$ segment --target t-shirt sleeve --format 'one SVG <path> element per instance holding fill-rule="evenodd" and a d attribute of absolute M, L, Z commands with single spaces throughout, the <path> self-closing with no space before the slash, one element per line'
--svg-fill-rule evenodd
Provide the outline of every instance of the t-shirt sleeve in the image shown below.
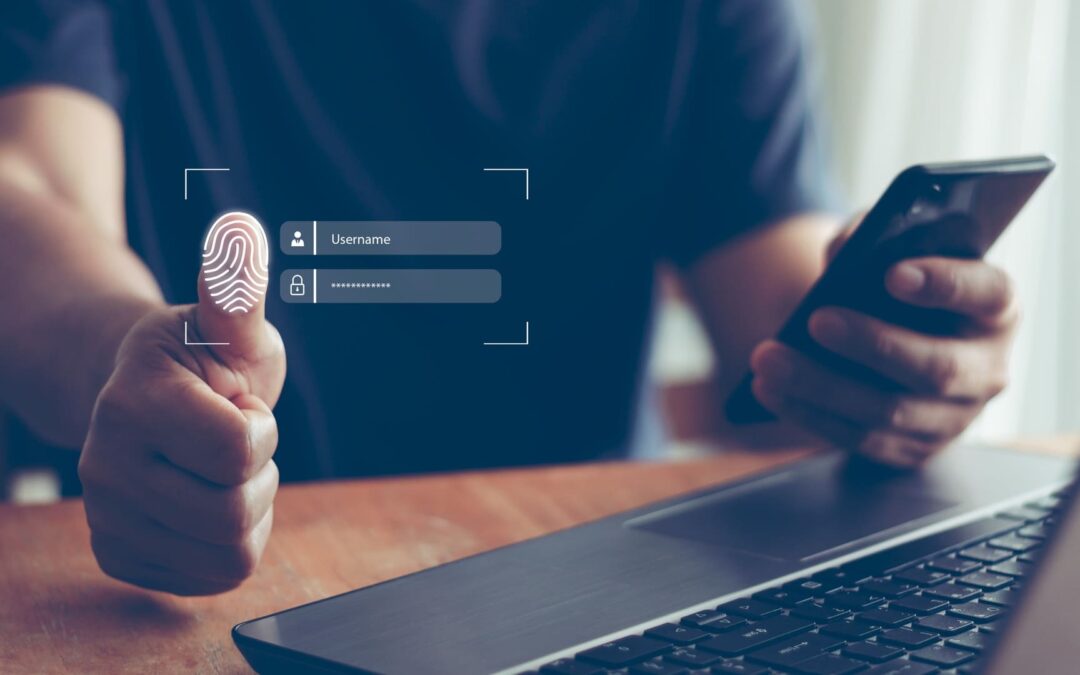
<path fill-rule="evenodd" d="M 0 4 L 0 93 L 23 86 L 39 84 L 65 85 L 97 96 L 115 108 L 119 106 L 121 93 L 120 80 L 116 67 L 110 12 L 103 3 L 93 0 L 3 0 Z"/>
<path fill-rule="evenodd" d="M 692 72 L 688 78 L 685 130 L 660 228 L 665 254 L 679 264 L 689 264 L 723 242 L 753 228 L 801 212 L 837 209 L 838 203 L 829 173 L 804 18 L 791 0 L 738 0 L 713 4 L 699 18 Z"/>

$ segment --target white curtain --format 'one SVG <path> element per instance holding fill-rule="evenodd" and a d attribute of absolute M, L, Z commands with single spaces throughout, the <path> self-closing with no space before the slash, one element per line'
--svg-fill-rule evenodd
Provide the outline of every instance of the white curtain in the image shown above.
<path fill-rule="evenodd" d="M 1080 429 L 1080 184 L 1080 134 L 1074 126 L 1080 115 L 1080 7 L 1063 0 L 815 0 L 809 4 L 816 33 L 826 109 L 830 117 L 835 168 L 852 204 L 869 206 L 899 169 L 912 163 L 1046 152 L 1058 160 L 1058 169 L 991 252 L 990 258 L 1013 274 L 1026 311 L 1012 361 L 1012 383 L 972 427 L 971 435 L 995 439 Z"/>

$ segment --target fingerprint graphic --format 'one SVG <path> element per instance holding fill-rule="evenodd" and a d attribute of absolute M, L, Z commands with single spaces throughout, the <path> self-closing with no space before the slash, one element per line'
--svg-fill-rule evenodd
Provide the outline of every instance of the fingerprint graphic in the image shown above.
<path fill-rule="evenodd" d="M 223 311 L 245 313 L 252 309 L 265 292 L 268 281 L 268 243 L 263 227 L 252 215 L 240 212 L 232 212 L 219 217 L 208 230 L 203 247 L 203 275 L 210 297 Z"/>

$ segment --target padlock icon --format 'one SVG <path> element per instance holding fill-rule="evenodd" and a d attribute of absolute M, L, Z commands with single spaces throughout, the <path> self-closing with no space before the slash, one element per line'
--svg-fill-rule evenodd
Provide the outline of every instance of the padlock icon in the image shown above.
<path fill-rule="evenodd" d="M 302 275 L 296 273 L 292 278 L 290 286 L 290 296 L 300 297 L 304 296 L 306 291 L 304 281 Z"/>

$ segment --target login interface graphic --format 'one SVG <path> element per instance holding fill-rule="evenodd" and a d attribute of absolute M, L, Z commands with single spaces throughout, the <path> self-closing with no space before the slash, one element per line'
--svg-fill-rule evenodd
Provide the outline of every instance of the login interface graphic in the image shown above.
<path fill-rule="evenodd" d="M 287 221 L 281 225 L 279 234 L 281 253 L 310 263 L 322 256 L 425 256 L 437 262 L 440 256 L 491 256 L 501 250 L 501 226 L 493 221 Z M 442 269 L 433 264 L 424 269 L 373 269 L 369 264 L 363 268 L 336 268 L 320 269 L 314 265 L 289 267 L 280 273 L 281 299 L 288 303 L 493 303 L 501 298 L 502 275 L 495 269 Z"/>
<path fill-rule="evenodd" d="M 414 335 L 426 335 L 437 341 L 461 339 L 478 347 L 529 346 L 529 281 L 522 278 L 521 253 L 506 243 L 515 223 L 519 230 L 509 241 L 521 243 L 521 218 L 530 211 L 528 168 L 474 168 L 476 205 L 429 205 L 419 200 L 428 218 L 347 219 L 349 208 L 299 200 L 291 218 L 279 207 L 257 212 L 238 202 L 212 222 L 202 242 L 202 257 L 205 285 L 213 301 L 224 311 L 235 314 L 249 313 L 268 292 L 271 296 L 270 317 L 286 309 L 291 321 L 282 320 L 282 326 L 332 326 L 332 316 L 347 311 L 372 320 L 364 325 L 365 338 L 371 338 L 391 316 L 398 327 L 409 321 Z M 183 200 L 189 199 L 189 182 L 194 195 L 232 182 L 231 168 L 223 166 L 185 168 Z M 515 272 L 508 281 L 502 267 L 509 264 Z M 318 218 L 319 211 L 337 212 L 337 217 Z M 295 217 L 296 208 L 314 217 Z M 333 305 L 338 308 L 315 309 L 314 305 Z M 459 325 L 449 332 L 448 319 Z"/>

